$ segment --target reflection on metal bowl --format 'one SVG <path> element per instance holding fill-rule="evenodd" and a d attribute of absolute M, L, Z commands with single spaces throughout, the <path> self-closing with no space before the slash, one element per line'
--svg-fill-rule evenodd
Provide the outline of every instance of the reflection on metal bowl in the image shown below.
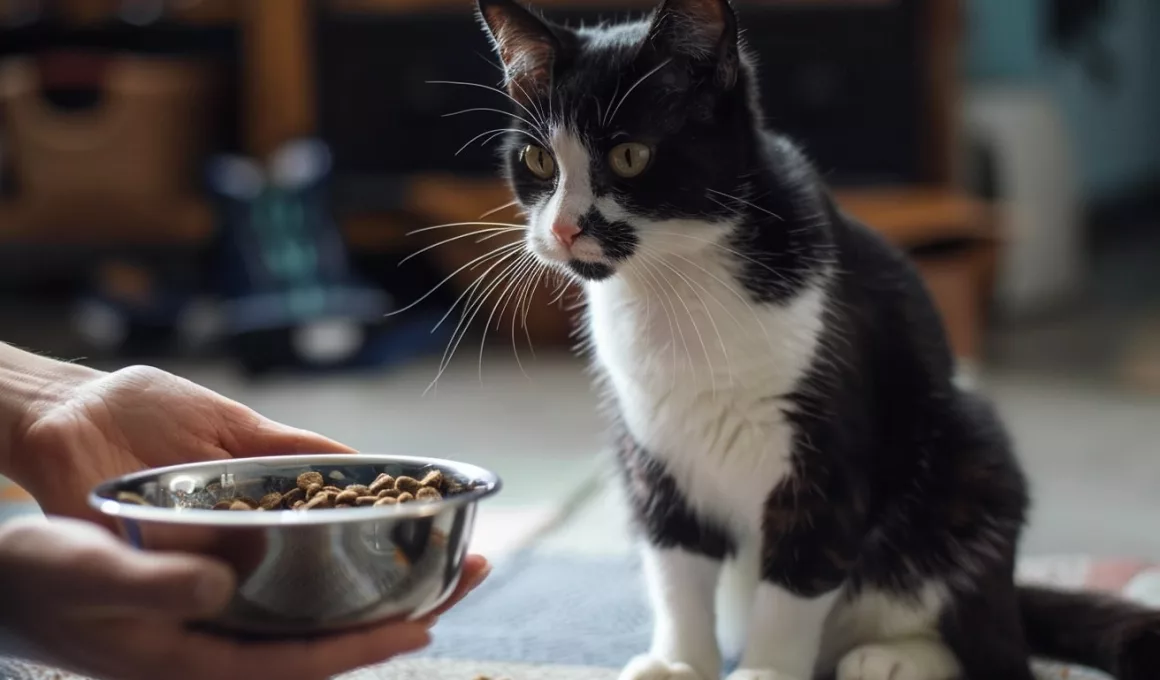
<path fill-rule="evenodd" d="M 101 484 L 90 496 L 91 505 L 117 521 L 125 537 L 136 546 L 150 550 L 183 551 L 213 556 L 228 563 L 237 573 L 238 585 L 233 601 L 222 615 L 204 625 L 233 634 L 267 637 L 289 637 L 319 635 L 390 620 L 419 618 L 441 605 L 458 584 L 479 501 L 497 492 L 502 484 L 495 474 L 477 467 L 449 460 L 367 454 L 303 455 L 228 460 L 177 466 L 136 473 Z M 422 477 L 436 469 L 463 489 L 441 500 L 359 508 L 230 512 L 210 510 L 216 502 L 244 496 L 259 498 L 268 493 L 293 488 L 298 475 L 313 470 L 336 484 L 369 484 L 379 475 Z M 142 497 L 149 506 L 115 500 L 126 492 Z"/>

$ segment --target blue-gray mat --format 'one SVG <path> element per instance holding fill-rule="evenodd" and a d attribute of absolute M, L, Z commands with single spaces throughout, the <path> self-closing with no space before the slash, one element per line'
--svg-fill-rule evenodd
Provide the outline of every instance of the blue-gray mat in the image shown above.
<path fill-rule="evenodd" d="M 434 644 L 422 654 L 428 657 L 489 661 L 618 667 L 649 646 L 651 619 L 645 604 L 642 582 L 634 563 L 626 559 L 618 560 L 524 554 L 497 568 L 487 583 L 441 619 L 434 632 Z"/>

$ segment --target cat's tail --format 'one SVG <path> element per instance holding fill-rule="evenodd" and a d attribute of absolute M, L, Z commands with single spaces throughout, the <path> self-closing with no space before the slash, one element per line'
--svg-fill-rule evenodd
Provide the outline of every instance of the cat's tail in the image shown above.
<path fill-rule="evenodd" d="M 1033 656 L 1086 666 L 1109 673 L 1119 680 L 1160 680 L 1160 611 L 1150 609 L 1116 598 L 1093 593 L 1069 592 L 1033 587 L 1019 587 L 1019 600 L 1028 643 Z"/>

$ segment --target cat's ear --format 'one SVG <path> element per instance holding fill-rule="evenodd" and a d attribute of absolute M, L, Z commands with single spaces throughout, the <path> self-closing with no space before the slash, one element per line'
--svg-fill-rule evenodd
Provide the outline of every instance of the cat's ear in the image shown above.
<path fill-rule="evenodd" d="M 644 48 L 659 56 L 682 60 L 692 64 L 714 69 L 718 82 L 727 89 L 732 87 L 736 81 L 740 65 L 740 50 L 736 15 L 729 0 L 664 0 L 653 16 Z"/>
<path fill-rule="evenodd" d="M 504 66 L 506 85 L 512 97 L 525 104 L 534 96 L 546 94 L 551 88 L 552 68 L 560 48 L 559 40 L 544 21 L 513 0 L 477 0 L 478 12 L 492 39 L 493 44 Z"/>

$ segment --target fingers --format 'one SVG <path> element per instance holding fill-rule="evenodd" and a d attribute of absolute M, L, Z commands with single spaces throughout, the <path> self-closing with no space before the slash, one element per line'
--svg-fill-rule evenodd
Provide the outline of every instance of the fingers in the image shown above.
<path fill-rule="evenodd" d="M 234 588 L 234 575 L 224 564 L 202 557 L 190 555 L 142 552 L 133 549 L 102 528 L 83 521 L 56 519 L 50 521 L 26 521 L 6 529 L 0 541 L 0 575 L 18 575 L 21 589 L 51 603 L 71 616 L 104 616 L 112 614 L 165 617 L 178 620 L 212 615 L 226 605 Z"/>
<path fill-rule="evenodd" d="M 469 555 L 465 560 L 463 575 L 455 591 L 446 602 L 428 616 L 437 617 L 445 613 L 483 583 L 491 571 L 491 566 L 484 557 L 477 555 Z"/>
<path fill-rule="evenodd" d="M 316 453 L 355 453 L 354 449 L 319 434 L 282 424 L 251 412 L 252 418 L 232 418 L 227 421 L 230 431 L 223 433 L 223 446 L 232 456 L 238 457 Z"/>
<path fill-rule="evenodd" d="M 180 646 L 180 664 L 194 670 L 190 677 L 236 678 L 242 680 L 258 677 L 275 677 L 281 680 L 322 680 L 358 668 L 385 661 L 393 657 L 421 649 L 430 643 L 430 634 L 425 626 L 415 623 L 387 625 L 377 628 L 309 642 L 269 643 L 240 643 L 208 636 L 196 635 Z"/>

